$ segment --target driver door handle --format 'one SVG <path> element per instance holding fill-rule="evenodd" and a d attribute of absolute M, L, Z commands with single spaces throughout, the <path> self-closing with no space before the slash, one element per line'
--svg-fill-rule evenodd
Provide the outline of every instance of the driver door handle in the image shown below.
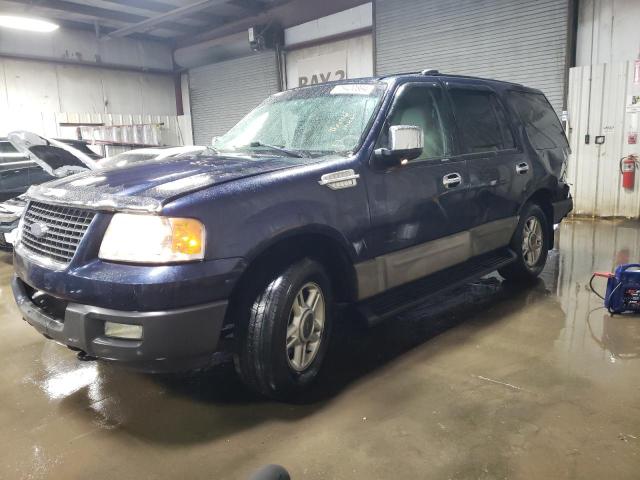
<path fill-rule="evenodd" d="M 529 171 L 529 167 L 527 163 L 525 162 L 523 162 L 516 165 L 516 172 L 519 174 L 524 174 L 528 172 Z"/>
<path fill-rule="evenodd" d="M 443 177 L 442 182 L 445 188 L 450 189 L 450 188 L 454 188 L 460 186 L 462 182 L 462 178 L 460 174 L 458 173 L 449 173 Z"/>

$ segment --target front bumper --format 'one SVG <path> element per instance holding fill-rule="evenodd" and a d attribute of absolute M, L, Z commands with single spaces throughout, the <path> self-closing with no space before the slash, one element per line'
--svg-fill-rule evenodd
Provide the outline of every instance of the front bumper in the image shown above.
<path fill-rule="evenodd" d="M 120 362 L 135 369 L 150 372 L 178 371 L 205 365 L 216 351 L 227 307 L 227 300 L 197 306 L 172 310 L 143 312 L 115 310 L 62 301 L 63 314 L 58 318 L 34 303 L 28 285 L 15 275 L 12 282 L 13 294 L 24 319 L 46 337 L 57 341 L 75 350 L 83 351 L 90 356 L 105 360 Z M 142 325 L 143 337 L 139 340 L 128 340 L 109 337 L 104 334 L 105 321 L 127 324 Z"/>

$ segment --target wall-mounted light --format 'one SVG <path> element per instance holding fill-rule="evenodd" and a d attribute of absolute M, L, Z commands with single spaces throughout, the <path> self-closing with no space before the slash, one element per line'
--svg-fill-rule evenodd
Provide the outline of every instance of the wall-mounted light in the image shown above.
<path fill-rule="evenodd" d="M 48 21 L 32 18 L 7 15 L 0 15 L 0 27 L 37 32 L 48 33 L 58 29 L 59 25 Z"/>

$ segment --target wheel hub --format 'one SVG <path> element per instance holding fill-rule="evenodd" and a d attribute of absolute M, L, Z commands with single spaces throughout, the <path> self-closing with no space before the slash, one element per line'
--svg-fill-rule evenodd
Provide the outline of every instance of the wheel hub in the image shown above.
<path fill-rule="evenodd" d="M 301 318 L 299 331 L 300 339 L 304 342 L 308 342 L 312 333 L 313 333 L 315 318 L 312 310 L 306 310 Z"/>

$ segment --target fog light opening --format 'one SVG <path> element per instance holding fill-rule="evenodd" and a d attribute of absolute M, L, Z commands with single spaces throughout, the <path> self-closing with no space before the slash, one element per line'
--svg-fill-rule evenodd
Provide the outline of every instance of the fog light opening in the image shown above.
<path fill-rule="evenodd" d="M 124 324 L 106 321 L 105 323 L 105 327 L 104 331 L 106 336 L 114 338 L 133 340 L 139 340 L 143 338 L 143 327 L 139 325 Z"/>

